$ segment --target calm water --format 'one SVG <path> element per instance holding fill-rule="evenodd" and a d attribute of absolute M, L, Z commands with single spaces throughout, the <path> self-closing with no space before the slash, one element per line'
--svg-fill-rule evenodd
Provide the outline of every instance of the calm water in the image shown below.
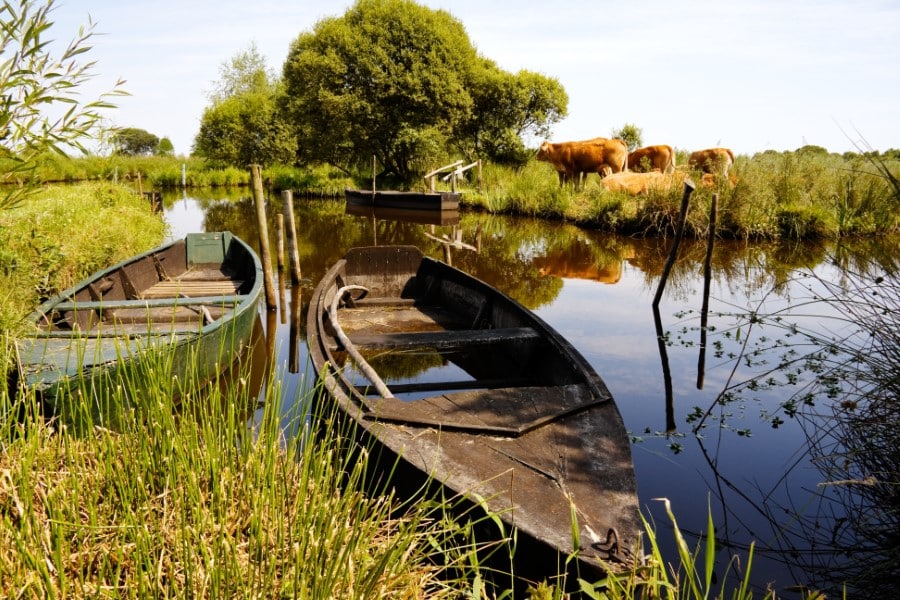
<path fill-rule="evenodd" d="M 809 281 L 794 281 L 795 270 L 811 266 L 825 279 L 843 275 L 825 259 L 836 249 L 812 245 L 786 246 L 716 242 L 709 288 L 709 338 L 701 361 L 700 312 L 704 302 L 704 244 L 685 243 L 661 301 L 657 318 L 669 344 L 659 345 L 652 302 L 671 240 L 640 240 L 587 231 L 565 224 L 464 212 L 443 224 L 416 223 L 346 214 L 343 201 L 295 200 L 303 283 L 296 287 L 279 285 L 285 308 L 262 315 L 269 329 L 275 328 L 277 367 L 284 386 L 282 409 L 285 416 L 314 380 L 306 359 L 305 316 L 312 288 L 325 271 L 351 246 L 409 243 L 492 284 L 535 311 L 573 343 L 602 376 L 613 394 L 633 440 L 632 450 L 643 514 L 658 527 L 663 545 L 671 551 L 670 521 L 659 498 L 667 498 L 692 546 L 712 513 L 720 548 L 717 558 L 722 578 L 731 548 L 743 553 L 752 541 L 756 543 L 752 581 L 760 587 L 769 583 L 785 597 L 796 584 L 829 585 L 825 575 L 848 561 L 831 550 L 845 543 L 844 501 L 821 484 L 829 479 L 809 449 L 810 421 L 789 418 L 780 407 L 800 386 L 778 382 L 767 389 L 743 390 L 722 405 L 715 402 L 724 388 L 775 366 L 791 343 L 790 331 L 782 327 L 749 329 L 735 317 L 751 308 L 763 314 L 806 302 L 811 294 Z M 244 196 L 217 192 L 202 197 L 195 194 L 164 197 L 166 217 L 176 238 L 189 231 L 230 230 L 258 248 L 255 206 Z M 794 318 L 803 326 L 840 328 L 840 321 L 828 321 L 828 308 L 807 306 Z M 279 196 L 269 205 L 270 248 L 275 252 L 276 216 L 282 209 Z M 894 247 L 869 246 L 865 253 L 895 253 Z M 734 360 L 746 342 L 753 359 Z M 696 436 L 692 429 L 705 414 L 704 426 Z"/>

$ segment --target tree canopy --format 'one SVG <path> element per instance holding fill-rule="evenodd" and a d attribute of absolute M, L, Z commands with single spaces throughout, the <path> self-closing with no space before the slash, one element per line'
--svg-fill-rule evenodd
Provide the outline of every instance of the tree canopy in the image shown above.
<path fill-rule="evenodd" d="M 643 145 L 643 135 L 642 128 L 630 123 L 626 123 L 619 130 L 613 129 L 611 132 L 611 137 L 621 139 L 625 141 L 630 153 Z"/>
<path fill-rule="evenodd" d="M 296 146 L 291 130 L 286 124 L 277 109 L 276 102 L 279 85 L 274 75 L 269 70 L 254 43 L 247 50 L 236 54 L 230 61 L 220 66 L 220 80 L 214 83 L 214 89 L 208 94 L 212 104 L 206 108 L 202 116 L 200 130 L 194 141 L 193 151 L 196 155 L 238 167 L 245 167 L 250 164 L 294 163 Z"/>
<path fill-rule="evenodd" d="M 568 99 L 558 81 L 533 73 L 509 74 L 478 55 L 461 22 L 444 10 L 433 10 L 409 0 L 359 0 L 341 17 L 325 18 L 293 42 L 282 72 L 284 91 L 279 104 L 298 139 L 298 158 L 304 162 L 324 161 L 347 170 L 369 164 L 374 156 L 384 171 L 406 182 L 443 161 L 453 148 L 471 158 L 476 156 L 514 162 L 524 155 L 523 135 L 541 133 L 565 115 Z"/>
<path fill-rule="evenodd" d="M 159 145 L 160 141 L 159 137 L 143 129 L 137 128 L 120 128 L 114 134 L 112 138 L 112 143 L 115 149 L 116 154 L 128 156 L 139 156 L 155 154 Z"/>

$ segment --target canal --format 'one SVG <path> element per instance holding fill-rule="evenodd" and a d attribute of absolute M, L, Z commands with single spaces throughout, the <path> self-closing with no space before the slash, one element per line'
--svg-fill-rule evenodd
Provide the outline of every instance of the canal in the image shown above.
<path fill-rule="evenodd" d="M 672 239 L 638 239 L 582 229 L 565 223 L 463 211 L 432 222 L 419 218 L 347 213 L 343 200 L 294 199 L 302 280 L 298 286 L 278 283 L 283 306 L 262 316 L 267 328 L 276 330 L 275 368 L 282 383 L 282 409 L 287 427 L 296 404 L 315 382 L 306 355 L 305 318 L 310 292 L 324 272 L 352 246 L 411 244 L 492 284 L 531 309 L 561 333 L 585 356 L 611 389 L 629 432 L 642 512 L 655 527 L 666 556 L 675 557 L 672 524 L 661 498 L 667 498 L 690 545 L 696 545 L 711 515 L 717 541 L 717 577 L 746 566 L 730 563 L 733 552 L 745 557 L 752 542 L 755 546 L 751 581 L 760 588 L 770 585 L 783 597 L 791 597 L 801 585 L 827 589 L 872 564 L 873 553 L 853 553 L 863 535 L 853 521 L 861 500 L 848 485 L 834 485 L 830 456 L 832 409 L 826 398 L 803 395 L 820 366 L 804 355 L 811 351 L 805 332 L 853 341 L 842 307 L 821 300 L 831 282 L 846 281 L 854 265 L 869 264 L 872 257 L 896 258 L 896 240 L 840 244 L 783 244 L 716 241 L 708 278 L 704 277 L 705 242 L 685 241 L 656 312 L 652 304 Z M 229 230 L 259 248 L 255 208 L 246 191 L 178 193 L 164 195 L 165 216 L 175 238 L 189 231 Z M 268 228 L 273 250 L 281 198 L 276 195 L 269 200 Z"/>

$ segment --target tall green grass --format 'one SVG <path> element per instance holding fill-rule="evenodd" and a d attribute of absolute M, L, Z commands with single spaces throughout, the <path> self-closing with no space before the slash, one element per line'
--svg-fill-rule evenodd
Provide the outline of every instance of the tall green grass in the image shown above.
<path fill-rule="evenodd" d="M 53 186 L 47 188 L 14 209 L 0 211 L 0 329 L 17 332 L 22 326 L 22 318 L 37 306 L 39 302 L 69 287 L 94 272 L 161 243 L 165 233 L 165 226 L 159 216 L 153 212 L 148 201 L 124 187 L 105 183 L 91 183 L 75 186 Z"/>

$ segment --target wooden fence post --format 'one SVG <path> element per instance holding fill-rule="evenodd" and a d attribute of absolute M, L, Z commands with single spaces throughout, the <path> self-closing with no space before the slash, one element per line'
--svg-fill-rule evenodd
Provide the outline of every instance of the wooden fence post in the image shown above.
<path fill-rule="evenodd" d="M 259 165 L 255 164 L 250 166 L 252 184 L 257 216 L 261 259 L 264 277 L 267 308 L 272 311 L 277 308 L 277 300 L 273 276 L 266 215 L 264 190 Z"/>

